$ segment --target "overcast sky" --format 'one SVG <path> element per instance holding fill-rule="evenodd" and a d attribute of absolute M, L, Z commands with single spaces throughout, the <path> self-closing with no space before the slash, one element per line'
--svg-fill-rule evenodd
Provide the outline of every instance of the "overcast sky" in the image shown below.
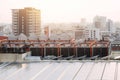
<path fill-rule="evenodd" d="M 21 8 L 28 7 L 33 7 L 41 10 L 42 21 L 43 23 L 52 22 L 80 22 L 81 18 L 86 18 L 88 22 L 89 21 L 92 21 L 93 17 L 97 15 L 104 16 L 113 20 L 114 21 L 120 21 L 120 0 L 1 0 L 0 5 L 0 23 L 11 23 L 12 18 L 11 13 L 11 9 Z"/>

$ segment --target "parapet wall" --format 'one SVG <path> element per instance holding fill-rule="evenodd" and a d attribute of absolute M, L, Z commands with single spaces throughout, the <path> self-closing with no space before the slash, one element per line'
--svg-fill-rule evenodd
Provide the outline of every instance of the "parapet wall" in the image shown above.
<path fill-rule="evenodd" d="M 31 52 L 25 52 L 27 53 L 20 54 L 8 53 L 0 53 L 0 62 L 19 62 L 24 61 L 25 57 L 31 55 Z"/>

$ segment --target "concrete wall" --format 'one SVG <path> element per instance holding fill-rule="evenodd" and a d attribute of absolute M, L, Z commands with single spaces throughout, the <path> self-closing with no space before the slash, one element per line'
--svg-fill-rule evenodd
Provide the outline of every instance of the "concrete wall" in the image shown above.
<path fill-rule="evenodd" d="M 19 62 L 24 61 L 25 57 L 31 55 L 31 52 L 27 52 L 23 54 L 18 54 L 8 53 L 4 53 L 0 54 L 0 62 Z"/>

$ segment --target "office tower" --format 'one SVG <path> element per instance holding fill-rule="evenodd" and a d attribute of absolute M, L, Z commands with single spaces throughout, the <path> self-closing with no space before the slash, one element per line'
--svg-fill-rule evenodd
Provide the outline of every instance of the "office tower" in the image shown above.
<path fill-rule="evenodd" d="M 23 33 L 27 36 L 29 36 L 30 33 L 34 33 L 39 36 L 40 35 L 40 31 L 41 21 L 40 10 L 30 7 L 27 7 L 23 9 L 12 9 L 12 27 L 13 33 L 16 35 L 20 35 L 18 34 Z"/>
<path fill-rule="evenodd" d="M 102 16 L 95 16 L 93 20 L 93 24 L 95 28 L 98 28 L 102 31 L 106 30 L 106 17 Z"/>
<path fill-rule="evenodd" d="M 114 24 L 112 20 L 108 19 L 107 24 L 107 28 L 110 33 L 115 33 L 115 28 Z"/>

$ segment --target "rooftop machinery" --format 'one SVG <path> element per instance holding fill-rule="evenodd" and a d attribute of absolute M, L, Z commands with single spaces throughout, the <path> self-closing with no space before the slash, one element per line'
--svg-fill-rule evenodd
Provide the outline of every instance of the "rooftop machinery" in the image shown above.
<path fill-rule="evenodd" d="M 1 43 L 5 45 L 3 46 L 1 46 L 1 50 L 0 51 L 3 53 L 9 53 L 13 52 L 14 53 L 18 53 L 22 54 L 22 53 L 27 51 L 31 51 L 33 57 L 34 56 L 39 56 L 43 57 L 48 56 L 53 56 L 58 57 L 62 56 L 63 58 L 68 57 L 76 58 L 79 57 L 86 56 L 87 58 L 96 56 L 101 57 L 108 56 L 109 42 L 107 41 L 102 41 L 90 40 L 86 40 L 83 42 L 77 44 L 74 40 L 46 40 L 48 41 L 42 40 L 30 40 L 26 41 L 22 40 L 12 40 L 8 41 L 5 41 Z"/>

